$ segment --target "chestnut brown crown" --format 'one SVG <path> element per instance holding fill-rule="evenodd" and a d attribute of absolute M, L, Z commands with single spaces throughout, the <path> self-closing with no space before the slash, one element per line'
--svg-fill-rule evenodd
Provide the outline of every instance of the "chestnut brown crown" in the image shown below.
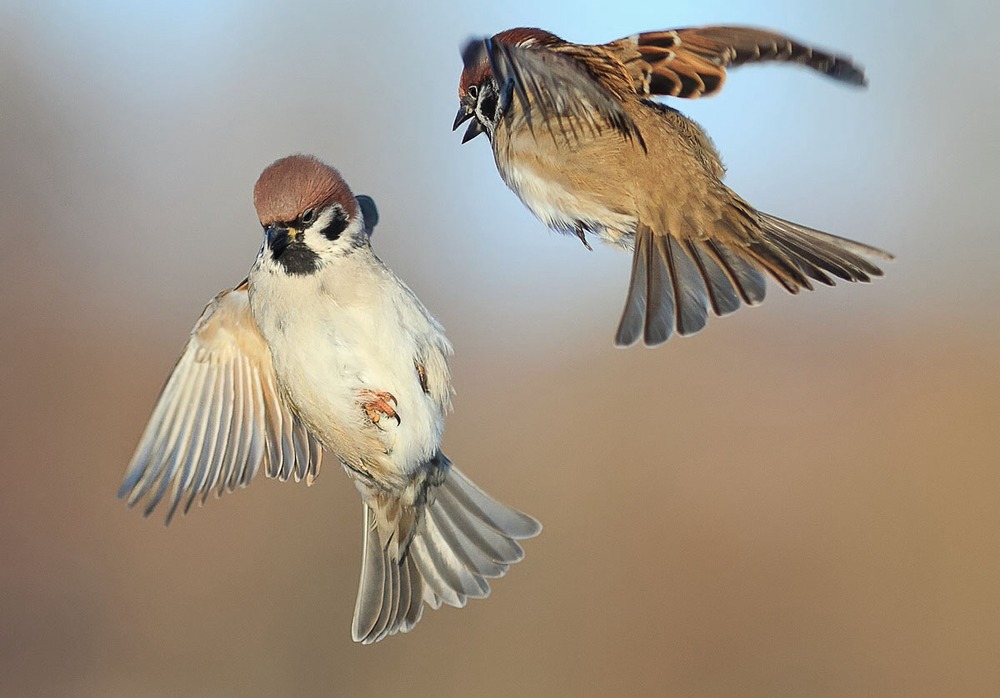
<path fill-rule="evenodd" d="M 358 216 L 358 205 L 352 192 L 337 170 L 311 155 L 296 154 L 277 160 L 266 168 L 259 177 L 254 188 L 254 205 L 261 224 L 265 226 L 275 223 L 286 223 L 294 221 L 304 212 L 310 209 L 319 209 L 333 203 L 340 204 L 350 219 Z"/>
<path fill-rule="evenodd" d="M 471 85 L 480 85 L 485 81 L 492 77 L 489 59 L 485 50 L 477 50 L 463 55 L 465 65 L 459 82 L 459 99 L 464 99 Z M 552 45 L 565 43 L 562 39 L 548 31 L 537 28 L 521 27 L 502 31 L 492 36 L 492 41 L 518 46 L 541 45 Z M 475 42 L 481 47 L 483 42 Z"/>

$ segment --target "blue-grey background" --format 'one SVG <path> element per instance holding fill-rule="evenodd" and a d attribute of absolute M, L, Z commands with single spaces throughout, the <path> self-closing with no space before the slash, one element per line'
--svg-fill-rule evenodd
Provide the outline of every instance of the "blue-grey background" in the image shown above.
<path fill-rule="evenodd" d="M 1000 474 L 999 194 L 1000 99 L 994 53 L 1000 6 L 984 2 L 612 2 L 544 3 L 38 2 L 0 1 L 0 213 L 0 693 L 7 695 L 738 695 L 991 695 L 1000 683 Z M 250 195 L 257 173 L 277 156 L 312 152 L 338 167 L 355 190 L 379 201 L 378 252 L 436 313 L 455 344 L 456 409 L 445 436 L 447 453 L 487 490 L 540 518 L 547 527 L 488 600 L 426 614 L 416 631 L 372 647 L 354 646 L 348 635 L 360 559 L 361 510 L 354 488 L 332 464 L 312 489 L 262 480 L 165 528 L 114 501 L 113 493 L 158 392 L 200 310 L 213 293 L 242 279 L 260 243 Z M 630 268 L 627 255 L 549 234 L 501 183 L 484 138 L 463 147 L 453 132 L 461 41 L 517 25 L 539 25 L 577 42 L 601 42 L 642 30 L 722 22 L 761 25 L 855 56 L 868 70 L 871 88 L 856 91 L 791 66 L 734 70 L 721 97 L 678 106 L 704 125 L 724 154 L 731 187 L 763 210 L 893 250 L 899 257 L 879 283 L 789 296 L 772 286 L 769 300 L 656 350 L 611 348 Z"/>

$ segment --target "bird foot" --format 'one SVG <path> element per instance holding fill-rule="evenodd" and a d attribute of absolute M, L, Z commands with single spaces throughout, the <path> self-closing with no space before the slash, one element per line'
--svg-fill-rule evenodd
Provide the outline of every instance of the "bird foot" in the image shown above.
<path fill-rule="evenodd" d="M 575 228 L 575 234 L 581 241 L 588 251 L 593 251 L 592 247 L 587 240 L 585 236 L 585 231 L 582 225 L 577 224 Z"/>
<path fill-rule="evenodd" d="M 398 426 L 402 421 L 393 406 L 398 404 L 396 399 L 391 393 L 367 389 L 363 389 L 357 392 L 361 400 L 361 405 L 369 420 L 375 425 L 380 427 L 379 422 L 383 416 L 395 419 Z"/>

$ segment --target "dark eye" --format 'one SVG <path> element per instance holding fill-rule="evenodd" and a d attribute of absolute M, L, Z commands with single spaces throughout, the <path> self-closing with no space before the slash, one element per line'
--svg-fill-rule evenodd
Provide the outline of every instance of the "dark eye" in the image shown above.
<path fill-rule="evenodd" d="M 471 99 L 477 99 L 478 93 L 478 85 L 472 85 L 468 87 L 467 93 Z"/>
<path fill-rule="evenodd" d="M 312 223 L 316 219 L 315 209 L 310 208 L 301 214 L 300 219 L 301 223 L 308 225 Z"/>

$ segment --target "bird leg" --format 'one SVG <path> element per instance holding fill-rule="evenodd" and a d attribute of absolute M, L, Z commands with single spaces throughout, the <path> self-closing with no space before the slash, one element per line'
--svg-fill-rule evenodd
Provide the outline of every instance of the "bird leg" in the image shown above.
<path fill-rule="evenodd" d="M 577 223 L 575 227 L 575 234 L 589 251 L 593 251 L 591 246 L 586 239 L 584 229 L 581 223 Z"/>
<path fill-rule="evenodd" d="M 390 418 L 394 418 L 399 426 L 401 420 L 393 406 L 398 404 L 396 399 L 391 393 L 366 389 L 362 389 L 357 392 L 361 400 L 361 406 L 369 419 L 374 425 L 378 426 L 383 415 Z"/>

